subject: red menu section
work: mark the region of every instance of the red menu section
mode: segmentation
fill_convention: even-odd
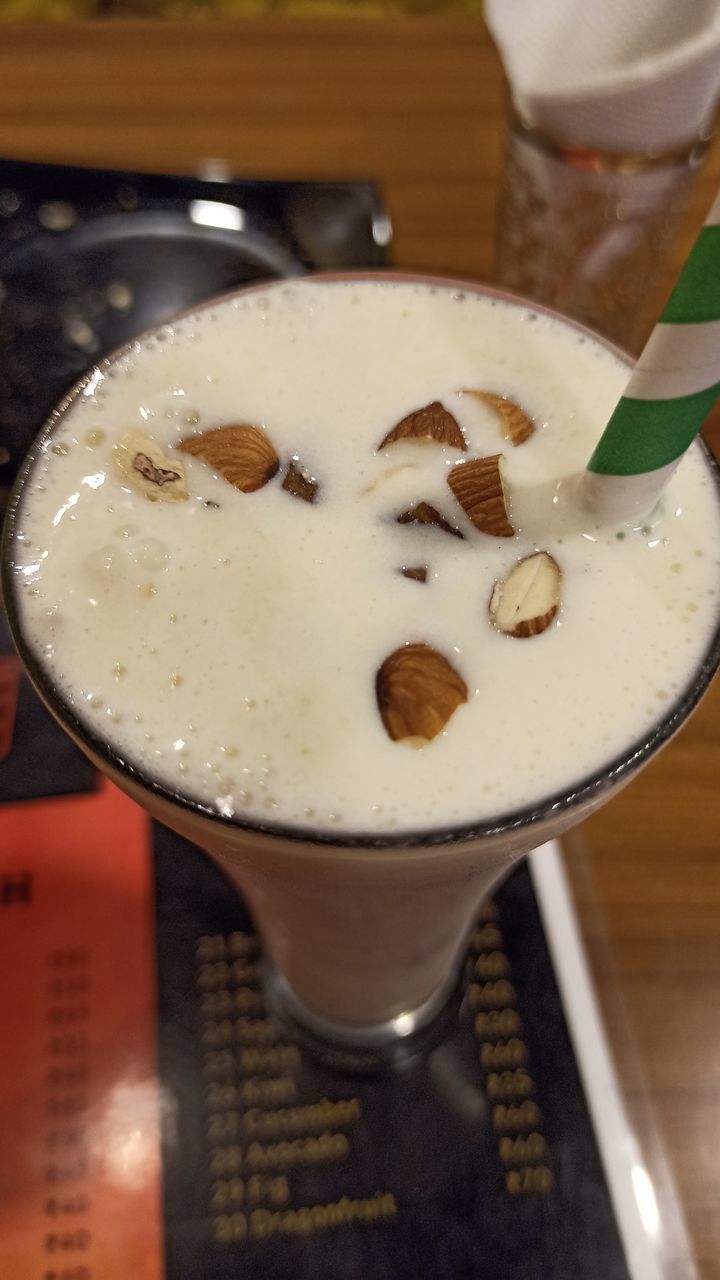
[[[20,678],[20,663],[18,658],[10,654],[1,654],[0,659],[0,761],[8,755],[12,744],[14,725]]]
[[[0,1162],[0,1235],[5,1275],[25,1280],[160,1280],[163,1275],[158,1084],[156,1070],[156,1023],[151,872],[146,815],[107,782],[89,796],[1,806],[0,811],[0,1116],[3,1156]]]

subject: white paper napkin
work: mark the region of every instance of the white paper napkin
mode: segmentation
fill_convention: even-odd
[[[710,130],[720,89],[720,0],[486,0],[486,20],[501,53],[516,107],[524,121],[566,143],[618,152],[660,153],[692,142]]]

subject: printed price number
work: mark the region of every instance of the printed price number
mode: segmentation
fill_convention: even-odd
[[[92,1272],[87,1266],[79,1266],[63,1267],[57,1270],[50,1270],[43,1273],[42,1280],[92,1280]]]
[[[238,987],[231,991],[226,989],[217,991],[204,992],[201,997],[199,1009],[201,1018],[215,1021],[230,1018],[235,1014],[254,1015],[262,1015],[265,1011],[263,998],[259,990],[254,987]]]
[[[522,1031],[522,1021],[517,1011],[511,1008],[479,1013],[475,1016],[474,1029],[477,1039],[485,1041],[508,1040],[520,1035]]]
[[[515,989],[510,981],[505,978],[500,978],[496,980],[481,983],[473,982],[469,984],[467,995],[468,1001],[471,1008],[478,1009],[498,1010],[515,1005],[517,997]]]
[[[69,1065],[53,1066],[47,1071],[46,1082],[50,1088],[59,1087],[73,1087],[87,1082],[90,1072],[89,1064],[83,1063]]]
[[[45,1202],[45,1213],[50,1216],[85,1213],[89,1211],[91,1206],[90,1198],[83,1194],[79,1194],[60,1198],[52,1197]]]
[[[242,986],[255,984],[257,980],[257,965],[253,962],[244,958],[235,960],[230,963],[223,961],[212,963],[202,963],[199,967],[196,977],[196,987],[202,991],[209,991],[226,989],[232,986]]]
[[[88,1164],[84,1158],[71,1161],[57,1162],[45,1166],[45,1180],[51,1184],[84,1180],[88,1175]]]
[[[87,1095],[79,1094],[66,1096],[49,1096],[46,1106],[46,1113],[49,1118],[58,1119],[70,1119],[83,1114],[87,1109],[89,1104]]]
[[[252,956],[257,954],[259,947],[256,935],[236,931],[228,935],[204,935],[197,940],[195,952],[197,962],[212,962],[231,958]]]
[[[45,1235],[43,1246],[46,1252],[65,1251],[83,1251],[89,1248],[92,1239],[89,1231],[84,1228],[57,1232],[50,1232]]]
[[[504,1105],[504,1104],[494,1106],[492,1110],[492,1119],[494,1128],[501,1132],[505,1131],[516,1132],[525,1129],[531,1130],[537,1128],[542,1122],[542,1116],[539,1108],[534,1101],[527,1100],[519,1104]]]
[[[54,978],[47,983],[47,993],[52,999],[63,998],[73,998],[87,994],[90,988],[90,977],[86,972],[77,976]]]
[[[484,901],[481,905],[478,913],[477,920],[479,924],[494,923],[499,920],[499,911],[494,901],[489,898]]]
[[[474,971],[477,977],[483,981],[489,981],[509,977],[510,967],[507,957],[501,952],[496,950],[486,954],[477,955],[474,965]]]
[[[511,1195],[516,1196],[526,1194],[548,1194],[552,1191],[554,1182],[552,1172],[547,1166],[540,1165],[538,1166],[530,1166],[515,1170],[510,1170],[506,1173],[505,1182],[507,1192]]]
[[[474,950],[478,952],[500,950],[503,945],[503,937],[498,927],[493,923],[489,923],[476,928],[472,936],[471,942]]]
[[[45,1144],[50,1150],[55,1151],[76,1147],[84,1145],[87,1136],[84,1128],[74,1128],[51,1130],[46,1133],[45,1138]]]
[[[79,1056],[87,1054],[89,1050],[89,1041],[86,1035],[69,1033],[52,1035],[47,1042],[46,1048],[49,1055],[54,1056]]]
[[[50,1026],[62,1026],[75,1025],[87,1021],[90,1015],[89,1007],[85,1004],[63,1006],[53,1005],[48,1009],[45,1020]]]
[[[80,946],[56,949],[49,954],[46,961],[47,965],[52,968],[73,968],[87,965],[90,960],[90,953],[87,947]]]
[[[553,1176],[547,1165],[548,1143],[539,1129],[543,1122],[542,1112],[532,1096],[537,1091],[528,1067],[529,1053],[522,1036],[522,1021],[516,1007],[517,993],[511,981],[512,968],[506,955],[502,950],[503,942],[497,923],[499,914],[493,904],[485,904],[490,907],[480,919],[473,934],[472,942],[478,953],[474,962],[474,978],[468,988],[468,1002],[475,1011],[474,1034],[480,1043],[479,1058],[486,1075],[486,1092],[492,1107],[492,1123],[498,1135],[498,1153],[505,1170],[506,1193],[514,1197],[535,1194],[548,1195],[553,1186]]]
[[[535,1093],[535,1085],[528,1071],[524,1068],[519,1068],[515,1070],[504,1070],[500,1072],[490,1072],[487,1077],[486,1088],[488,1097],[492,1101],[510,1101],[517,1098],[525,1098]]]
[[[526,1045],[521,1039],[514,1037],[509,1039],[483,1043],[480,1050],[480,1060],[483,1067],[489,1071],[500,1071],[524,1066],[527,1062],[528,1054]]]
[[[501,1138],[499,1144],[499,1153],[503,1163],[522,1165],[540,1162],[547,1154],[547,1141],[541,1133],[534,1131],[525,1136],[510,1137],[506,1136]]]
[[[43,1206],[46,1217],[57,1221],[48,1223],[43,1242],[44,1252],[59,1256],[57,1266],[45,1273],[45,1280],[92,1280],[91,1268],[85,1264],[60,1260],[63,1254],[84,1253],[92,1247],[92,1236],[87,1227],[56,1220],[88,1213],[91,1206],[90,1196],[79,1190],[62,1190],[63,1185],[87,1181],[89,1174],[87,1155],[87,1130],[81,1121],[89,1103],[87,1089],[90,1077],[89,1055],[90,1043],[86,1028],[92,1014],[87,999],[90,987],[89,948],[78,946],[55,949],[46,958],[46,963],[54,971],[47,983],[45,1021],[51,1029],[45,1048],[50,1058],[45,1077],[48,1092],[44,1109],[50,1124],[44,1135],[44,1142],[52,1161],[45,1166],[44,1173],[49,1192]]]

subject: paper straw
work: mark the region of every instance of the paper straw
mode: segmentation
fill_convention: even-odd
[[[615,520],[632,524],[650,512],[720,393],[720,194],[714,202],[661,317],[638,360],[624,394],[615,409],[583,475],[580,488],[581,501],[603,523]]]

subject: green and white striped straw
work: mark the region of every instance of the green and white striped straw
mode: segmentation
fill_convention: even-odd
[[[714,202],[663,313],[638,360],[626,388],[590,460],[581,484],[581,500],[601,523],[613,521],[635,523],[650,512],[720,393],[720,194]]]

